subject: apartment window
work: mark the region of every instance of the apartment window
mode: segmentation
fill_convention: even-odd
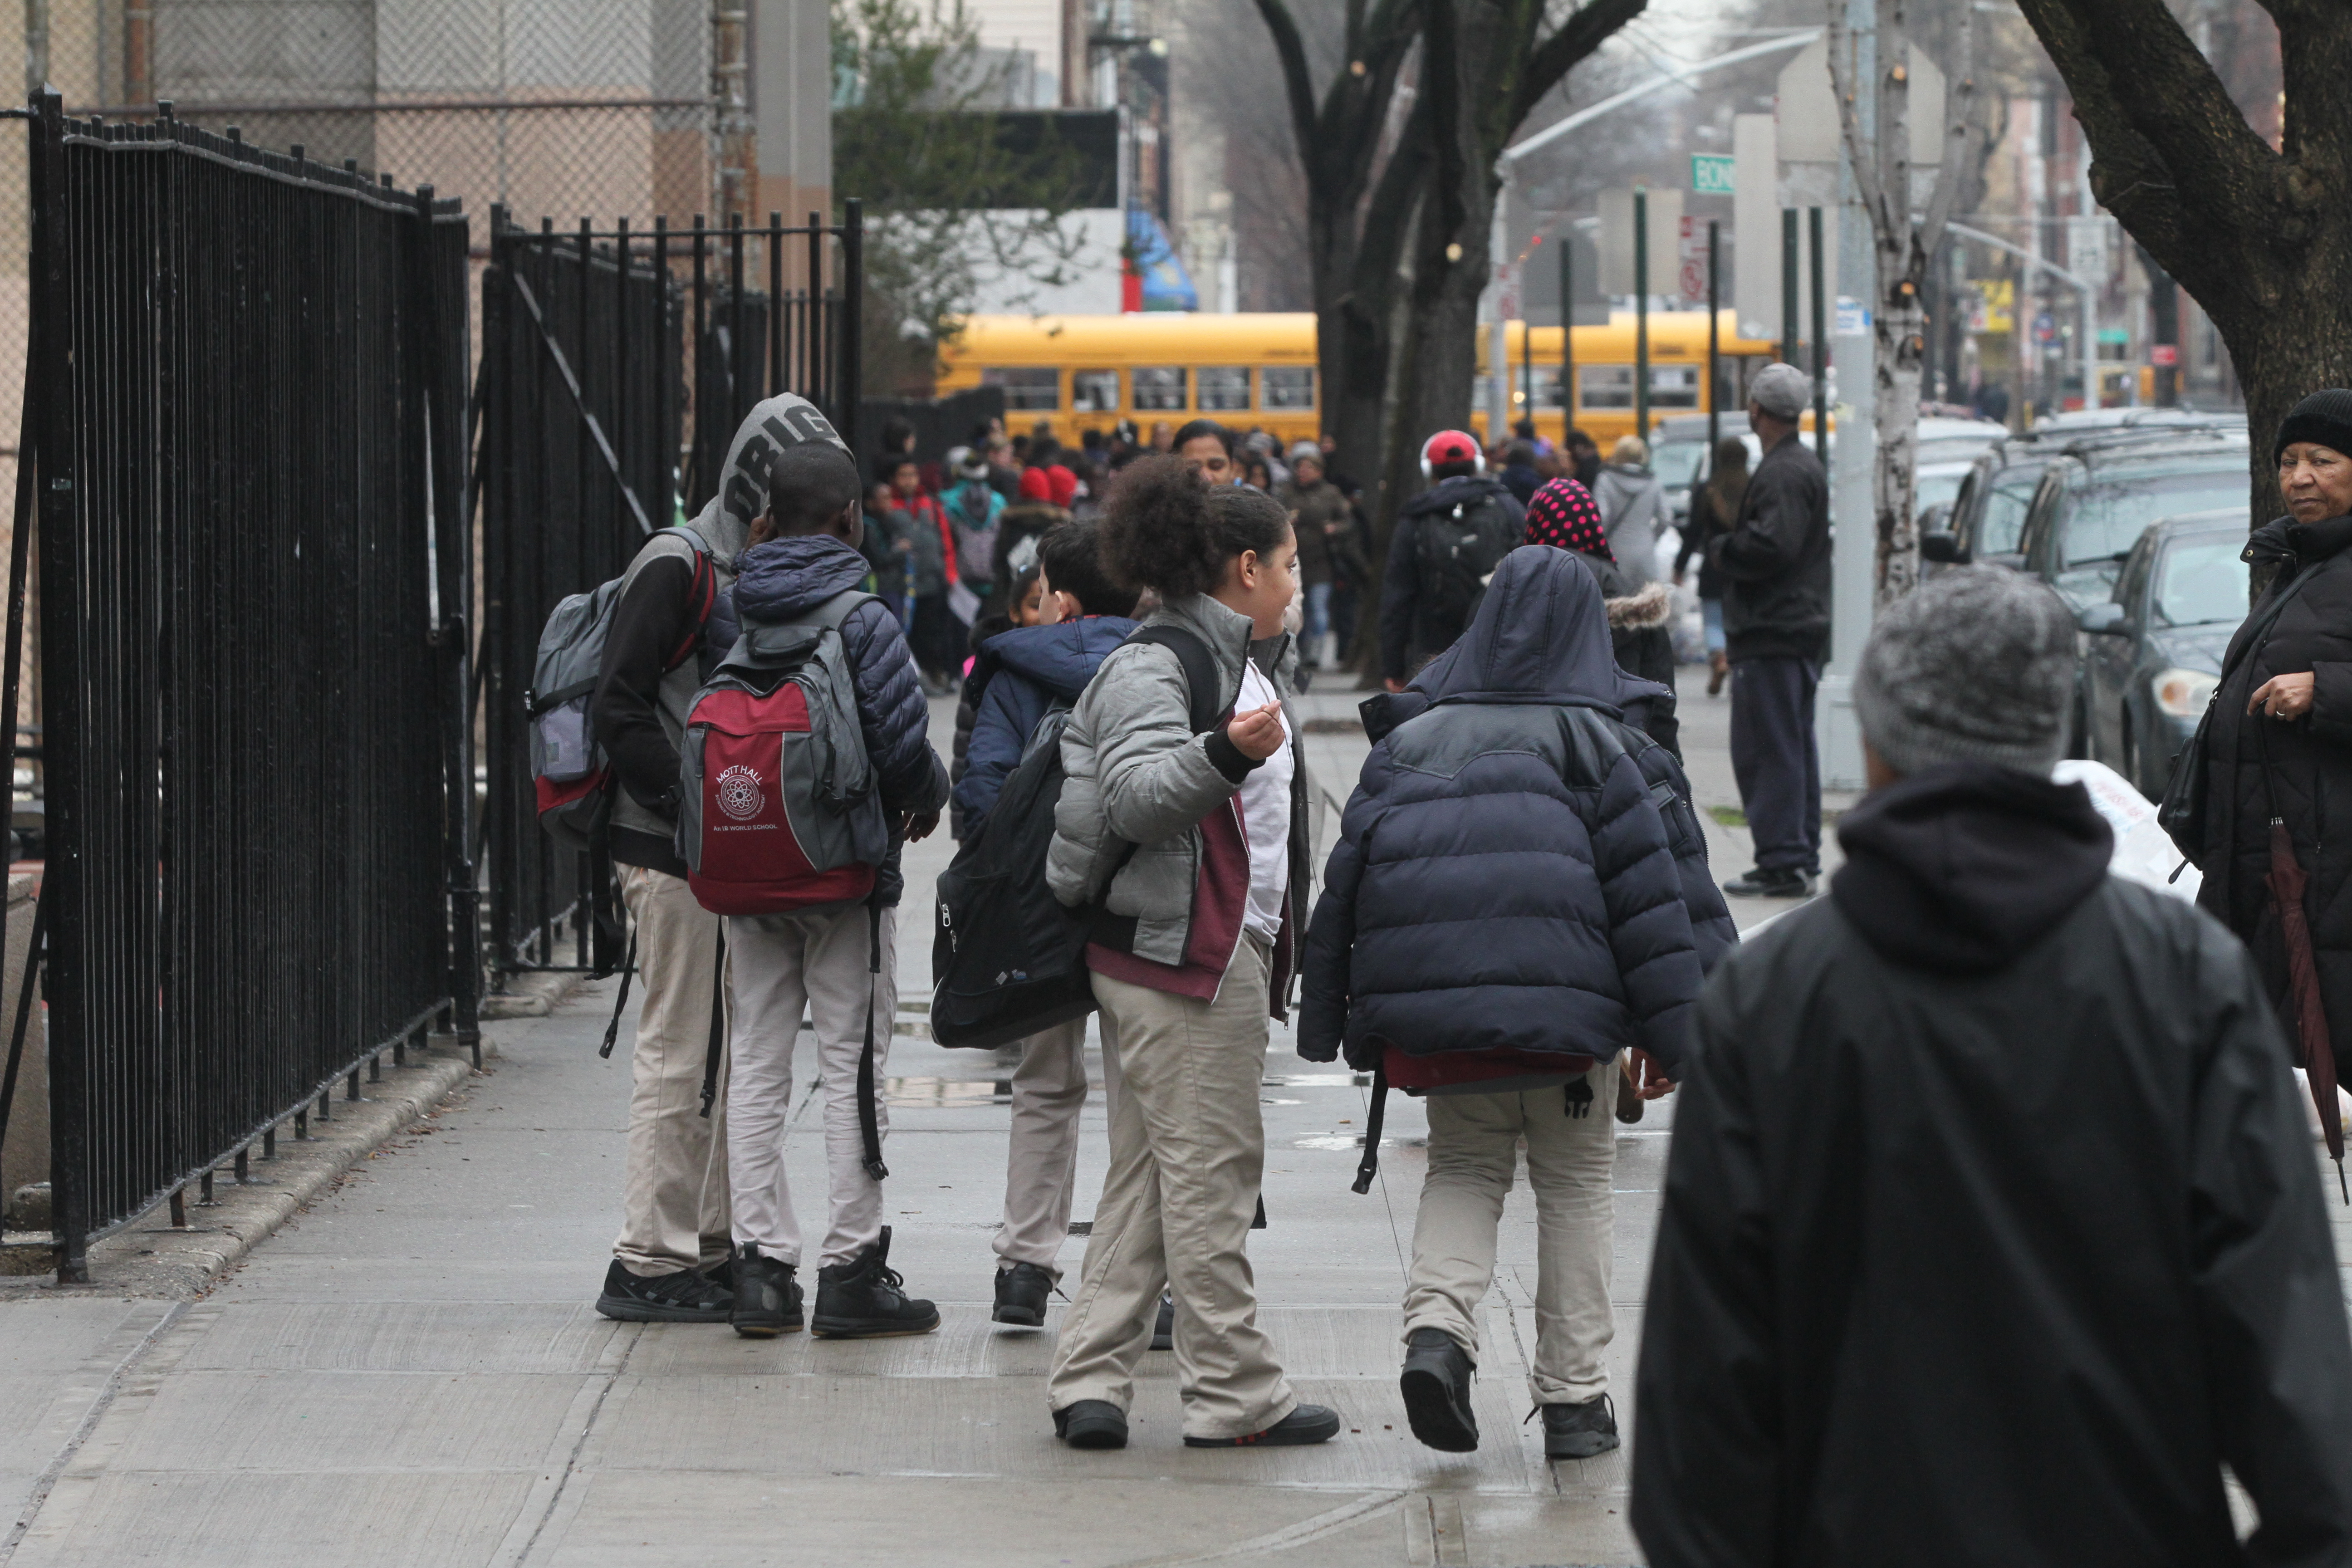
[[[1203,367],[1198,373],[1198,406],[1202,412],[1246,411],[1250,406],[1250,373],[1247,367]]]
[[[1117,370],[1080,370],[1073,373],[1073,411],[1079,413],[1114,413],[1120,407],[1119,374]]]
[[[1262,407],[1268,411],[1311,411],[1315,405],[1315,369],[1311,367],[1270,367],[1260,372]]]
[[[1052,412],[1060,410],[1059,370],[1053,367],[991,367],[982,369],[982,385],[1003,387],[1008,412]]]
[[[1187,408],[1187,371],[1178,367],[1144,367],[1130,372],[1134,408],[1139,411],[1157,412],[1181,412]]]

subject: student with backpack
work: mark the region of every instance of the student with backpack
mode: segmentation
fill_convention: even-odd
[[[1466,633],[1400,692],[1364,704],[1373,747],[1345,815],[1307,942],[1297,1052],[1376,1074],[1357,1192],[1367,1192],[1376,1170],[1381,1102],[1391,1085],[1426,1099],[1430,1139],[1405,1300],[1402,1398],[1415,1436],[1439,1450],[1470,1451],[1479,1441],[1469,1382],[1482,1353],[1477,1312],[1495,1272],[1497,1230],[1522,1139],[1537,1207],[1536,1341],[1529,1392],[1542,1414],[1548,1458],[1584,1458],[1618,1446],[1604,1353],[1612,1338],[1612,1172],[1621,1081],[1638,1077],[1642,1097],[1664,1092],[1655,1070],[1677,1078],[1704,970],[1736,942],[1678,763],[1622,715],[1651,686],[1617,668],[1601,588],[1577,555],[1534,544],[1506,557]]]
[[[719,921],[694,900],[675,841],[680,805],[680,758],[688,714],[710,658],[706,629],[718,593],[733,580],[751,522],[767,509],[771,469],[779,453],[808,446],[847,456],[838,434],[806,399],[789,394],[756,404],[732,437],[717,495],[684,528],[659,531],[641,548],[618,585],[589,711],[595,741],[610,763],[610,842],[625,902],[635,923],[635,952],[642,1001],[633,1053],[623,1224],[596,1310],[620,1321],[726,1322],[731,1304],[724,1100],[705,1117],[701,1091],[713,1036],[724,1029],[719,979]]]
[[[1064,771],[1046,876],[1063,905],[1094,910],[1087,954],[1108,1065],[1115,1059],[1120,1088],[1111,1102],[1111,1157],[1077,1290],[1065,1317],[1047,1384],[1055,1433],[1075,1448],[1124,1447],[1135,1363],[1149,1343],[1163,1284],[1175,1291],[1174,1344],[1187,1447],[1318,1444],[1339,1429],[1334,1412],[1297,1400],[1260,1327],[1244,1243],[1256,1206],[1265,1154],[1259,1094],[1271,1014],[1280,1016],[1307,877],[1305,775],[1283,705],[1297,657],[1283,622],[1297,592],[1296,545],[1285,509],[1247,487],[1209,486],[1175,457],[1138,459],[1119,475],[1101,524],[1105,562],[1114,578],[1160,600],[1139,631],[1105,658],[1072,711],[1060,744]]]
[[[1519,545],[1525,521],[1523,506],[1500,479],[1487,474],[1475,437],[1451,429],[1431,437],[1423,448],[1422,469],[1433,487],[1406,502],[1391,542],[1380,607],[1380,670],[1390,692],[1402,691],[1408,678],[1462,635],[1500,560]]]
[[[1046,715],[1073,705],[1107,657],[1134,631],[1135,591],[1116,585],[1101,564],[1099,525],[1072,521],[1047,533],[1039,542],[1037,570],[1042,597],[1041,623],[1000,633],[982,647],[967,686],[983,692],[972,731],[966,769],[953,794],[969,841],[980,837],[1006,780],[1035,742]],[[1043,1327],[1047,1300],[1062,1276],[1058,1259],[1075,1195],[1079,1120],[1089,1087],[1084,1051],[1087,1022],[1082,1016],[1053,1026],[1020,1042],[1021,1058],[1011,1078],[1011,1126],[1003,1215],[993,1243],[998,1262],[992,1321],[1015,1327]]]
[[[900,844],[927,836],[947,800],[945,769],[927,741],[929,710],[897,619],[878,598],[862,593],[860,477],[845,451],[807,445],[777,454],[765,515],[756,523],[718,618],[740,621],[742,635],[693,707],[684,775],[688,799],[681,826],[697,897],[725,913],[734,1005],[729,1159],[735,1247],[732,1322],[740,1335],[763,1338],[803,1327],[803,1292],[795,1277],[805,1257],[782,1162],[795,1044],[804,1013],[813,1026],[823,1084],[828,1193],[811,1327],[822,1338],[928,1333],[940,1321],[931,1302],[908,1299],[887,1260],[890,1230],[881,1223],[881,1144],[887,1122],[876,1096],[897,1005],[893,953]]]

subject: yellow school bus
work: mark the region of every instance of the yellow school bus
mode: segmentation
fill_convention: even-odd
[[[1066,445],[1129,418],[1147,435],[1153,424],[1211,417],[1237,429],[1263,428],[1286,442],[1315,437],[1322,427],[1314,317],[1308,313],[1145,313],[1103,316],[973,316],[942,353],[938,389],[943,395],[984,384],[1004,388],[1007,430],[1024,432],[1044,421]],[[1572,329],[1578,401],[1575,422],[1603,447],[1634,428],[1635,321],[1632,312],[1616,312],[1609,323]],[[1651,420],[1707,410],[1706,312],[1653,312],[1649,321]],[[1509,375],[1516,418],[1525,414],[1530,389],[1538,433],[1557,441],[1566,424],[1559,405],[1560,327],[1507,327]],[[1731,310],[1721,311],[1719,378],[1725,408],[1738,410],[1748,378],[1777,355],[1777,344],[1738,337]],[[1483,377],[1488,332],[1479,330],[1476,354]],[[1484,408],[1483,384],[1473,399]]]

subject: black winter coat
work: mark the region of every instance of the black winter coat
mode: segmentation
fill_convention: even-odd
[[[1450,645],[1464,632],[1464,621],[1434,602],[1436,585],[1423,581],[1419,543],[1425,530],[1454,525],[1451,515],[1458,506],[1474,528],[1477,519],[1488,519],[1495,533],[1517,540],[1524,528],[1524,506],[1499,479],[1487,474],[1450,477],[1405,503],[1390,542],[1379,614],[1381,673],[1402,680]]]
[[[1750,477],[1734,525],[1710,546],[1707,558],[1722,574],[1727,656],[1733,660],[1769,656],[1821,659],[1828,644],[1832,570],[1826,475],[1818,458],[1793,434],[1763,456]]]
[[[2242,947],[2183,901],[2106,874],[2112,840],[2082,789],[1980,764],[1932,769],[1874,793],[1840,827],[1849,858],[1827,898],[1791,911],[1717,968],[1698,1006],[1696,1058],[1680,1094],[1641,1345],[1631,1519],[1653,1567],[2142,1568],[2352,1563],[2352,1352],[2314,1149],[2277,1026]],[[2245,1549],[2235,1542],[2220,1472],[2225,1461],[2251,1490],[2263,1524]]]
[[[2352,1049],[2352,516],[2306,525],[2280,520],[2255,532],[2244,553],[2249,563],[2278,569],[2260,605],[2232,639],[2223,664],[2229,674],[2215,693],[2201,760],[2207,770],[2206,844],[2197,859],[2205,879],[2198,900],[2249,944],[2283,1018],[2291,1019],[2285,957],[2263,879],[2270,861],[2268,825],[2274,800],[2310,880],[2305,901],[2329,1030],[2339,1061]],[[2307,718],[2290,723],[2246,715],[2250,694],[2273,675],[2307,671],[2315,675],[2314,705]],[[2321,566],[2288,601],[2258,649],[2248,648],[2253,626],[2304,568]]]
[[[1678,763],[1621,718],[1624,704],[1651,691],[1614,665],[1600,590],[1578,557],[1546,546],[1523,546],[1504,559],[1467,632],[1400,694],[1372,697],[1362,707],[1374,745],[1347,810],[1307,938],[1297,1051],[1309,1060],[1345,1056],[1360,1070],[1377,1066],[1387,1045],[1411,1056],[1502,1050],[1609,1058],[1628,1046],[1649,1049],[1675,1070],[1705,967],[1738,940],[1707,868],[1702,837]]]

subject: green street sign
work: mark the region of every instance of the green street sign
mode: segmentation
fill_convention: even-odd
[[[1693,154],[1691,158],[1692,174],[1692,188],[1695,194],[1729,195],[1734,194],[1734,177],[1735,161],[1732,156],[1718,154]]]

